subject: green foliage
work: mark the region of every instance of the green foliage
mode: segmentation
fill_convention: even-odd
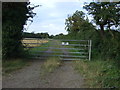
[[[102,60],[111,59],[116,60],[116,63],[119,64],[118,62],[120,62],[120,49],[119,45],[120,47],[120,41],[119,43],[120,36],[119,32],[115,31],[112,31],[113,34],[114,32],[115,37],[112,37],[109,31],[105,31],[106,38],[104,38],[104,40],[101,38],[99,33],[101,32],[97,31],[91,39],[93,40],[92,47],[92,58],[94,59],[101,58]]]
[[[119,27],[120,19],[118,15],[119,7],[117,7],[118,2],[113,3],[105,2],[107,3],[100,2],[94,3],[94,2],[87,5],[86,4],[84,8],[88,11],[89,15],[90,13],[93,17],[94,22],[95,20],[96,25],[99,25],[101,29],[96,30],[92,24],[86,19],[84,18],[84,14],[75,14],[78,13],[82,13],[77,11],[73,14],[74,15],[68,17],[68,19],[66,19],[66,30],[68,31],[68,35],[66,35],[66,39],[74,39],[79,40],[83,39],[88,40],[92,39],[92,60],[91,62],[85,61],[78,61],[75,65],[76,69],[84,75],[88,84],[91,85],[88,87],[97,87],[101,88],[105,87],[109,88],[108,87],[114,88],[115,86],[116,88],[120,87],[119,83],[120,75],[119,77],[120,72],[119,67],[120,69],[120,41],[119,43],[120,37],[120,32],[116,31],[115,30]],[[116,28],[111,30],[112,25],[113,26],[117,27]],[[105,25],[107,27],[105,31],[104,29]]]
[[[32,33],[24,32],[23,34],[23,38],[41,38],[41,39],[45,38],[49,38],[50,37],[48,33],[38,33],[30,32]]]
[[[51,56],[50,58],[49,56],[42,66],[42,68],[43,72],[41,74],[44,76],[49,73],[52,72],[61,65],[62,65],[62,60],[61,62],[60,56]],[[57,41],[53,40],[55,41],[50,41],[49,43],[49,47],[52,47],[53,43],[54,43],[58,44],[57,45],[53,47],[58,48],[62,47],[60,45],[61,42],[56,40]],[[58,49],[51,49],[51,52],[55,52],[53,53],[51,54],[53,55],[60,55],[60,52],[62,53],[62,50]],[[55,53],[58,52],[59,52],[59,53]],[[50,52],[49,54],[51,55]],[[50,50],[50,49],[49,48],[49,50]]]
[[[67,37],[67,35],[65,35],[62,33],[59,34],[54,36],[53,38],[56,39],[66,39]]]
[[[26,24],[26,20],[31,17],[31,18],[36,14],[31,11],[35,8],[33,7],[28,6],[30,7],[27,6],[31,3],[25,2],[3,2],[2,5],[2,20],[3,18],[2,23],[2,53],[3,59],[13,58],[17,57],[21,57],[24,53],[23,52],[23,47],[21,41],[22,40],[23,26],[24,25]]]
[[[50,35],[49,38],[52,39],[54,38],[54,35]]]
[[[3,61],[2,66],[3,70],[3,74],[7,74],[13,71],[23,68],[23,66],[27,65],[27,62],[25,60],[17,59],[13,59],[9,61]]]
[[[90,88],[120,88],[120,84],[118,83],[120,83],[119,78],[120,80],[120,75],[119,77],[120,72],[119,68],[116,66],[115,65],[115,61],[108,60],[108,61],[99,60],[93,61],[86,61],[80,60],[82,61],[76,61],[74,67],[75,67],[75,71],[76,70],[82,74],[85,77],[85,81],[87,85],[85,86],[88,86]]]
[[[98,58],[102,60],[110,59],[112,60],[116,60],[116,65],[117,63],[119,67],[120,57],[120,41],[119,43],[120,36],[119,32],[114,30],[109,30],[109,29],[104,31],[104,36],[106,37],[102,38],[101,37],[101,30],[96,30],[92,24],[87,21],[89,20],[82,18],[77,20],[83,22],[76,25],[79,25],[76,27],[79,27],[79,29],[76,29],[78,30],[76,34],[76,30],[74,29],[73,28],[77,26],[75,25],[77,24],[69,23],[69,27],[68,25],[66,25],[67,29],[71,30],[69,32],[68,30],[68,35],[66,35],[66,38],[69,39],[74,39],[79,40],[83,39],[87,40],[91,39],[92,41],[92,58],[94,59],[98,59]],[[68,20],[70,21],[66,21],[69,22],[73,22],[72,17],[71,15],[70,17],[68,17]],[[69,18],[70,18],[72,19],[69,20]],[[81,17],[80,15],[79,17]],[[74,14],[73,15],[74,17]]]
[[[90,24],[88,19],[89,18],[85,19],[85,15],[82,11],[78,11],[78,9],[72,16],[68,16],[67,20],[66,18],[66,24],[65,22],[66,26],[66,30],[67,30],[69,34],[75,34],[79,33],[84,32],[87,30],[89,30],[94,29],[93,25],[91,23]]]
[[[114,24],[117,28],[118,27],[120,23],[119,12],[119,6],[116,6],[120,3],[118,2],[92,2],[89,4],[84,6],[84,10],[85,8],[88,12],[88,13],[92,15],[97,26],[98,25],[99,25],[101,30],[104,31],[104,28],[106,24],[107,26],[110,30],[110,26],[111,28]]]
[[[50,47],[51,42],[44,43],[37,47],[34,48],[28,49],[28,56],[25,57],[30,58],[34,56],[34,57],[40,56],[40,55],[43,55],[43,52],[48,50],[48,47]],[[41,51],[41,52],[38,51]],[[42,52],[42,53],[41,53]]]

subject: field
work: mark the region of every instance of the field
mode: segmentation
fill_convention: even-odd
[[[26,38],[22,40],[23,45],[27,47],[36,47],[40,46],[40,45],[48,42],[48,40],[43,39],[39,39],[29,38],[31,39]]]

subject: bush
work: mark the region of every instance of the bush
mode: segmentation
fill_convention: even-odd
[[[28,12],[31,10],[27,8],[28,3],[26,2],[20,2],[22,3],[18,2],[20,3],[16,2],[12,2],[8,3],[9,2],[3,2],[2,5],[2,20],[3,18],[2,23],[2,53],[3,59],[8,59],[23,56],[21,55],[23,51],[23,47],[21,42],[22,38],[23,29],[23,25],[25,25],[26,21],[29,17],[30,14],[32,14]],[[28,15],[28,16],[26,15],[27,13]]]

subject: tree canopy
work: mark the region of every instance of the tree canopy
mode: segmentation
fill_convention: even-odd
[[[84,34],[87,30],[89,32],[90,31],[94,29],[95,29],[93,25],[92,26],[92,22],[91,24],[86,16],[85,18],[85,13],[81,12],[83,11],[78,11],[78,10],[74,13],[72,14],[74,15],[68,16],[68,18],[66,20],[66,24],[65,22],[66,26],[66,30],[67,30],[69,34],[74,36],[75,35],[76,37],[76,34]]]
[[[88,14],[92,15],[94,19],[94,21],[96,24],[97,26],[98,24],[102,33],[103,34],[104,34],[104,30],[105,26],[110,29],[112,26],[118,27],[120,23],[120,21],[119,14],[120,16],[119,11],[120,9],[118,5],[120,3],[118,2],[91,2],[90,4],[86,4],[84,7],[84,10],[85,8],[88,12]]]
[[[21,56],[21,52],[23,51],[22,43],[21,42],[22,38],[22,34],[24,29],[23,30],[25,23],[26,25],[26,21],[30,18],[32,19],[35,15],[32,10],[35,8],[30,6],[29,7],[30,3],[28,2],[3,2],[2,5],[2,39],[3,37],[2,42],[2,49],[3,53],[2,51],[3,58],[10,58],[17,57]]]

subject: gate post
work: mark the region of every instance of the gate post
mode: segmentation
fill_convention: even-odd
[[[89,62],[91,59],[91,48],[92,42],[93,41],[89,40]]]

